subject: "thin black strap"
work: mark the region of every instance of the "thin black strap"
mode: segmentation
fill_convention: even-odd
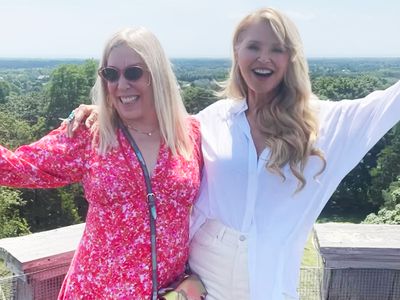
[[[151,300],[157,300],[158,294],[158,289],[157,266],[157,259],[156,232],[156,220],[157,216],[155,202],[155,197],[152,188],[149,173],[145,161],[139,148],[128,130],[121,120],[119,120],[119,126],[132,147],[137,157],[144,175],[147,192],[147,198],[149,210],[150,219],[151,241],[151,250],[152,272],[152,293]]]

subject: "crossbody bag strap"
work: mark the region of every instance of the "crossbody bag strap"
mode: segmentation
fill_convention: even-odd
[[[156,220],[157,216],[155,202],[155,197],[152,188],[149,173],[144,159],[142,154],[140,150],[129,131],[120,119],[119,122],[119,126],[133,149],[138,159],[140,165],[143,172],[144,177],[147,191],[147,199],[149,211],[150,220],[151,242],[151,251],[152,273],[152,293],[151,300],[157,300],[158,294],[158,289],[157,266],[157,259],[156,232]]]

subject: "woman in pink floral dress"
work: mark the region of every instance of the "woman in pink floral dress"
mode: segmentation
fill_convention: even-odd
[[[160,44],[153,34],[143,28],[121,30],[107,42],[100,64],[99,76],[93,89],[93,102],[100,106],[98,124],[91,130],[81,125],[74,137],[67,137],[65,124],[33,144],[22,146],[13,152],[0,146],[0,184],[5,186],[35,188],[54,188],[77,182],[82,182],[89,205],[84,233],[60,292],[59,299],[149,299],[152,287],[150,225],[144,178],[139,163],[131,146],[117,125],[119,119],[126,126],[141,150],[150,174],[153,191],[156,197],[157,218],[156,222],[157,234],[158,278],[160,287],[165,286],[183,272],[188,256],[188,230],[190,209],[198,193],[202,160],[200,149],[199,123],[187,116],[179,94],[177,82]]]

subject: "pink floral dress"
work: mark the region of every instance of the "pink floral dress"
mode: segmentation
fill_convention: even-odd
[[[89,206],[84,233],[66,276],[59,295],[59,299],[149,299],[151,292],[151,251],[149,219],[145,185],[141,169],[134,152],[121,132],[118,132],[119,146],[101,157],[92,146],[92,136],[89,130],[81,128],[73,138],[66,137],[66,126],[62,126],[31,145],[22,146],[13,153],[0,145],[0,185],[19,187],[42,188],[53,188],[76,182],[82,182]],[[202,163],[199,126],[197,122],[190,118],[191,137],[195,145],[192,159],[186,160],[180,156],[173,156],[165,144],[161,145],[157,162],[151,180],[154,193],[156,197],[157,218],[158,274],[160,287],[165,286],[183,271],[188,256],[189,218],[191,207],[198,193]]]

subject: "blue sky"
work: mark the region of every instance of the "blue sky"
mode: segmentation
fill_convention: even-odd
[[[231,53],[230,45],[234,27],[242,17],[254,9],[269,6],[279,9],[289,15],[299,28],[308,57],[400,57],[400,0],[382,0],[378,1],[366,0],[305,0],[301,1],[277,0],[265,1],[249,0],[73,0],[0,0],[0,57],[35,58],[99,58],[105,41],[113,33],[122,27],[142,25],[153,31],[160,39],[169,57],[173,58],[200,57],[230,57]]]

